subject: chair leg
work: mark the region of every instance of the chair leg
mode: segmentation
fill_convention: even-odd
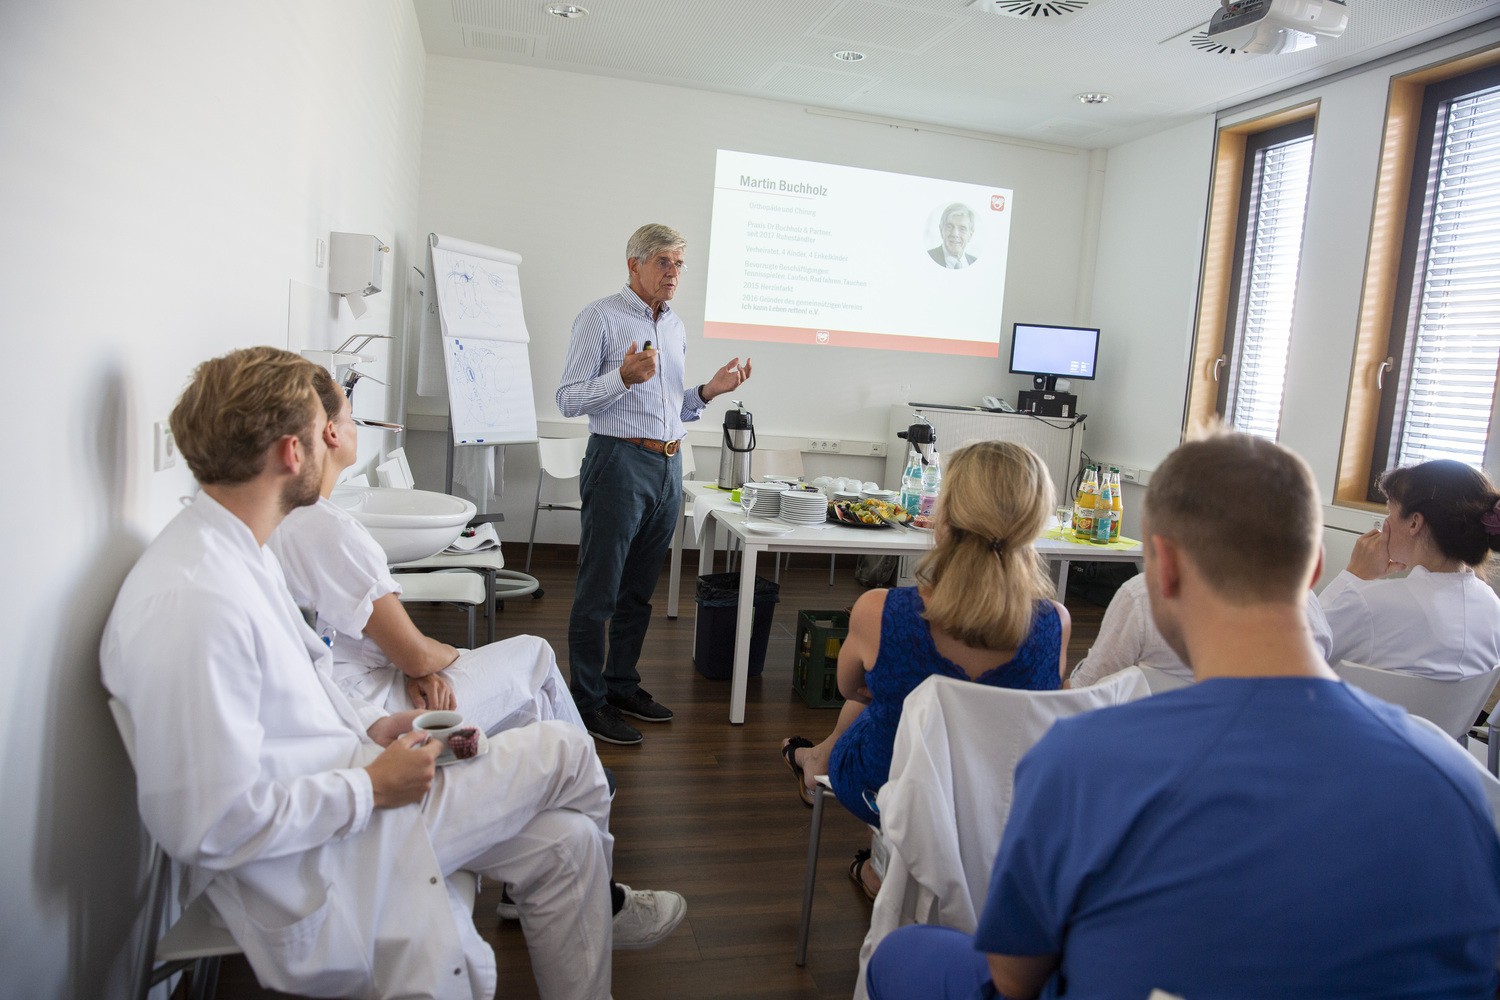
[[[835,585],[835,571],[836,555],[830,554],[829,586],[831,587]]]
[[[221,959],[218,955],[199,959],[194,965],[192,971],[192,981],[191,1000],[214,1000]]]
[[[473,649],[475,645],[476,625],[476,611],[473,605],[466,605],[467,619],[467,626],[468,648]]]
[[[824,806],[824,788],[820,785],[815,785],[813,791],[813,813],[810,827],[801,919],[795,964],[800,967],[806,966],[806,958],[810,935],[813,899],[820,842],[822,817]]]
[[[495,630],[496,608],[495,587],[496,571],[492,569],[485,569],[484,574],[486,585],[486,606],[487,642],[492,645],[495,641]]]
[[[545,473],[539,469],[535,504],[533,510],[533,516],[528,544],[527,557],[525,567],[525,571],[529,573],[531,567],[533,546],[538,518],[541,507],[540,496],[542,484]]]
[[[1496,740],[1497,734],[1494,725],[1486,725],[1488,764],[1490,773],[1495,776],[1500,777],[1500,741]]]
[[[170,878],[170,867],[163,850],[153,843],[147,877],[148,897],[147,918],[138,955],[138,964],[133,995],[135,1000],[147,1000],[152,984],[152,975],[155,964],[155,949],[157,938],[162,930],[161,924]]]

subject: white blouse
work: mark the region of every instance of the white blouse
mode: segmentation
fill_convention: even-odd
[[[1345,659],[1365,665],[1405,671],[1432,678],[1453,679],[1484,673],[1500,664],[1500,597],[1468,567],[1458,572],[1433,573],[1417,566],[1406,577],[1363,580],[1345,570],[1330,582],[1319,597],[1333,633],[1332,663]]]

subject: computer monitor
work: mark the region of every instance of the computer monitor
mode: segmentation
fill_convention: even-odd
[[[1010,368],[1011,373],[1032,375],[1039,389],[1055,391],[1057,378],[1094,380],[1100,329],[1024,323],[1014,323]]]

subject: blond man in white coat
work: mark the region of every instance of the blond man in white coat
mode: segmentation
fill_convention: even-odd
[[[489,754],[434,772],[439,746],[410,731],[414,711],[394,714],[349,699],[313,665],[329,652],[298,614],[265,541],[288,511],[315,499],[326,451],[319,431],[326,420],[311,384],[312,363],[283,350],[253,347],[202,364],[171,415],[174,437],[204,491],[151,544],[124,583],[105,631],[101,652],[103,680],[134,720],[139,804],[147,829],[186,868],[186,892],[208,894],[265,986],[308,996],[491,998],[498,984],[494,958],[444,880],[458,870],[476,871],[514,886],[541,996],[606,998],[612,969],[607,786],[591,741],[573,725],[546,721],[492,737]]]

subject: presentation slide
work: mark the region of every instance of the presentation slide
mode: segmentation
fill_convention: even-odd
[[[718,150],[709,251],[704,333],[709,337],[998,357],[1013,194],[1009,189],[724,150]]]

